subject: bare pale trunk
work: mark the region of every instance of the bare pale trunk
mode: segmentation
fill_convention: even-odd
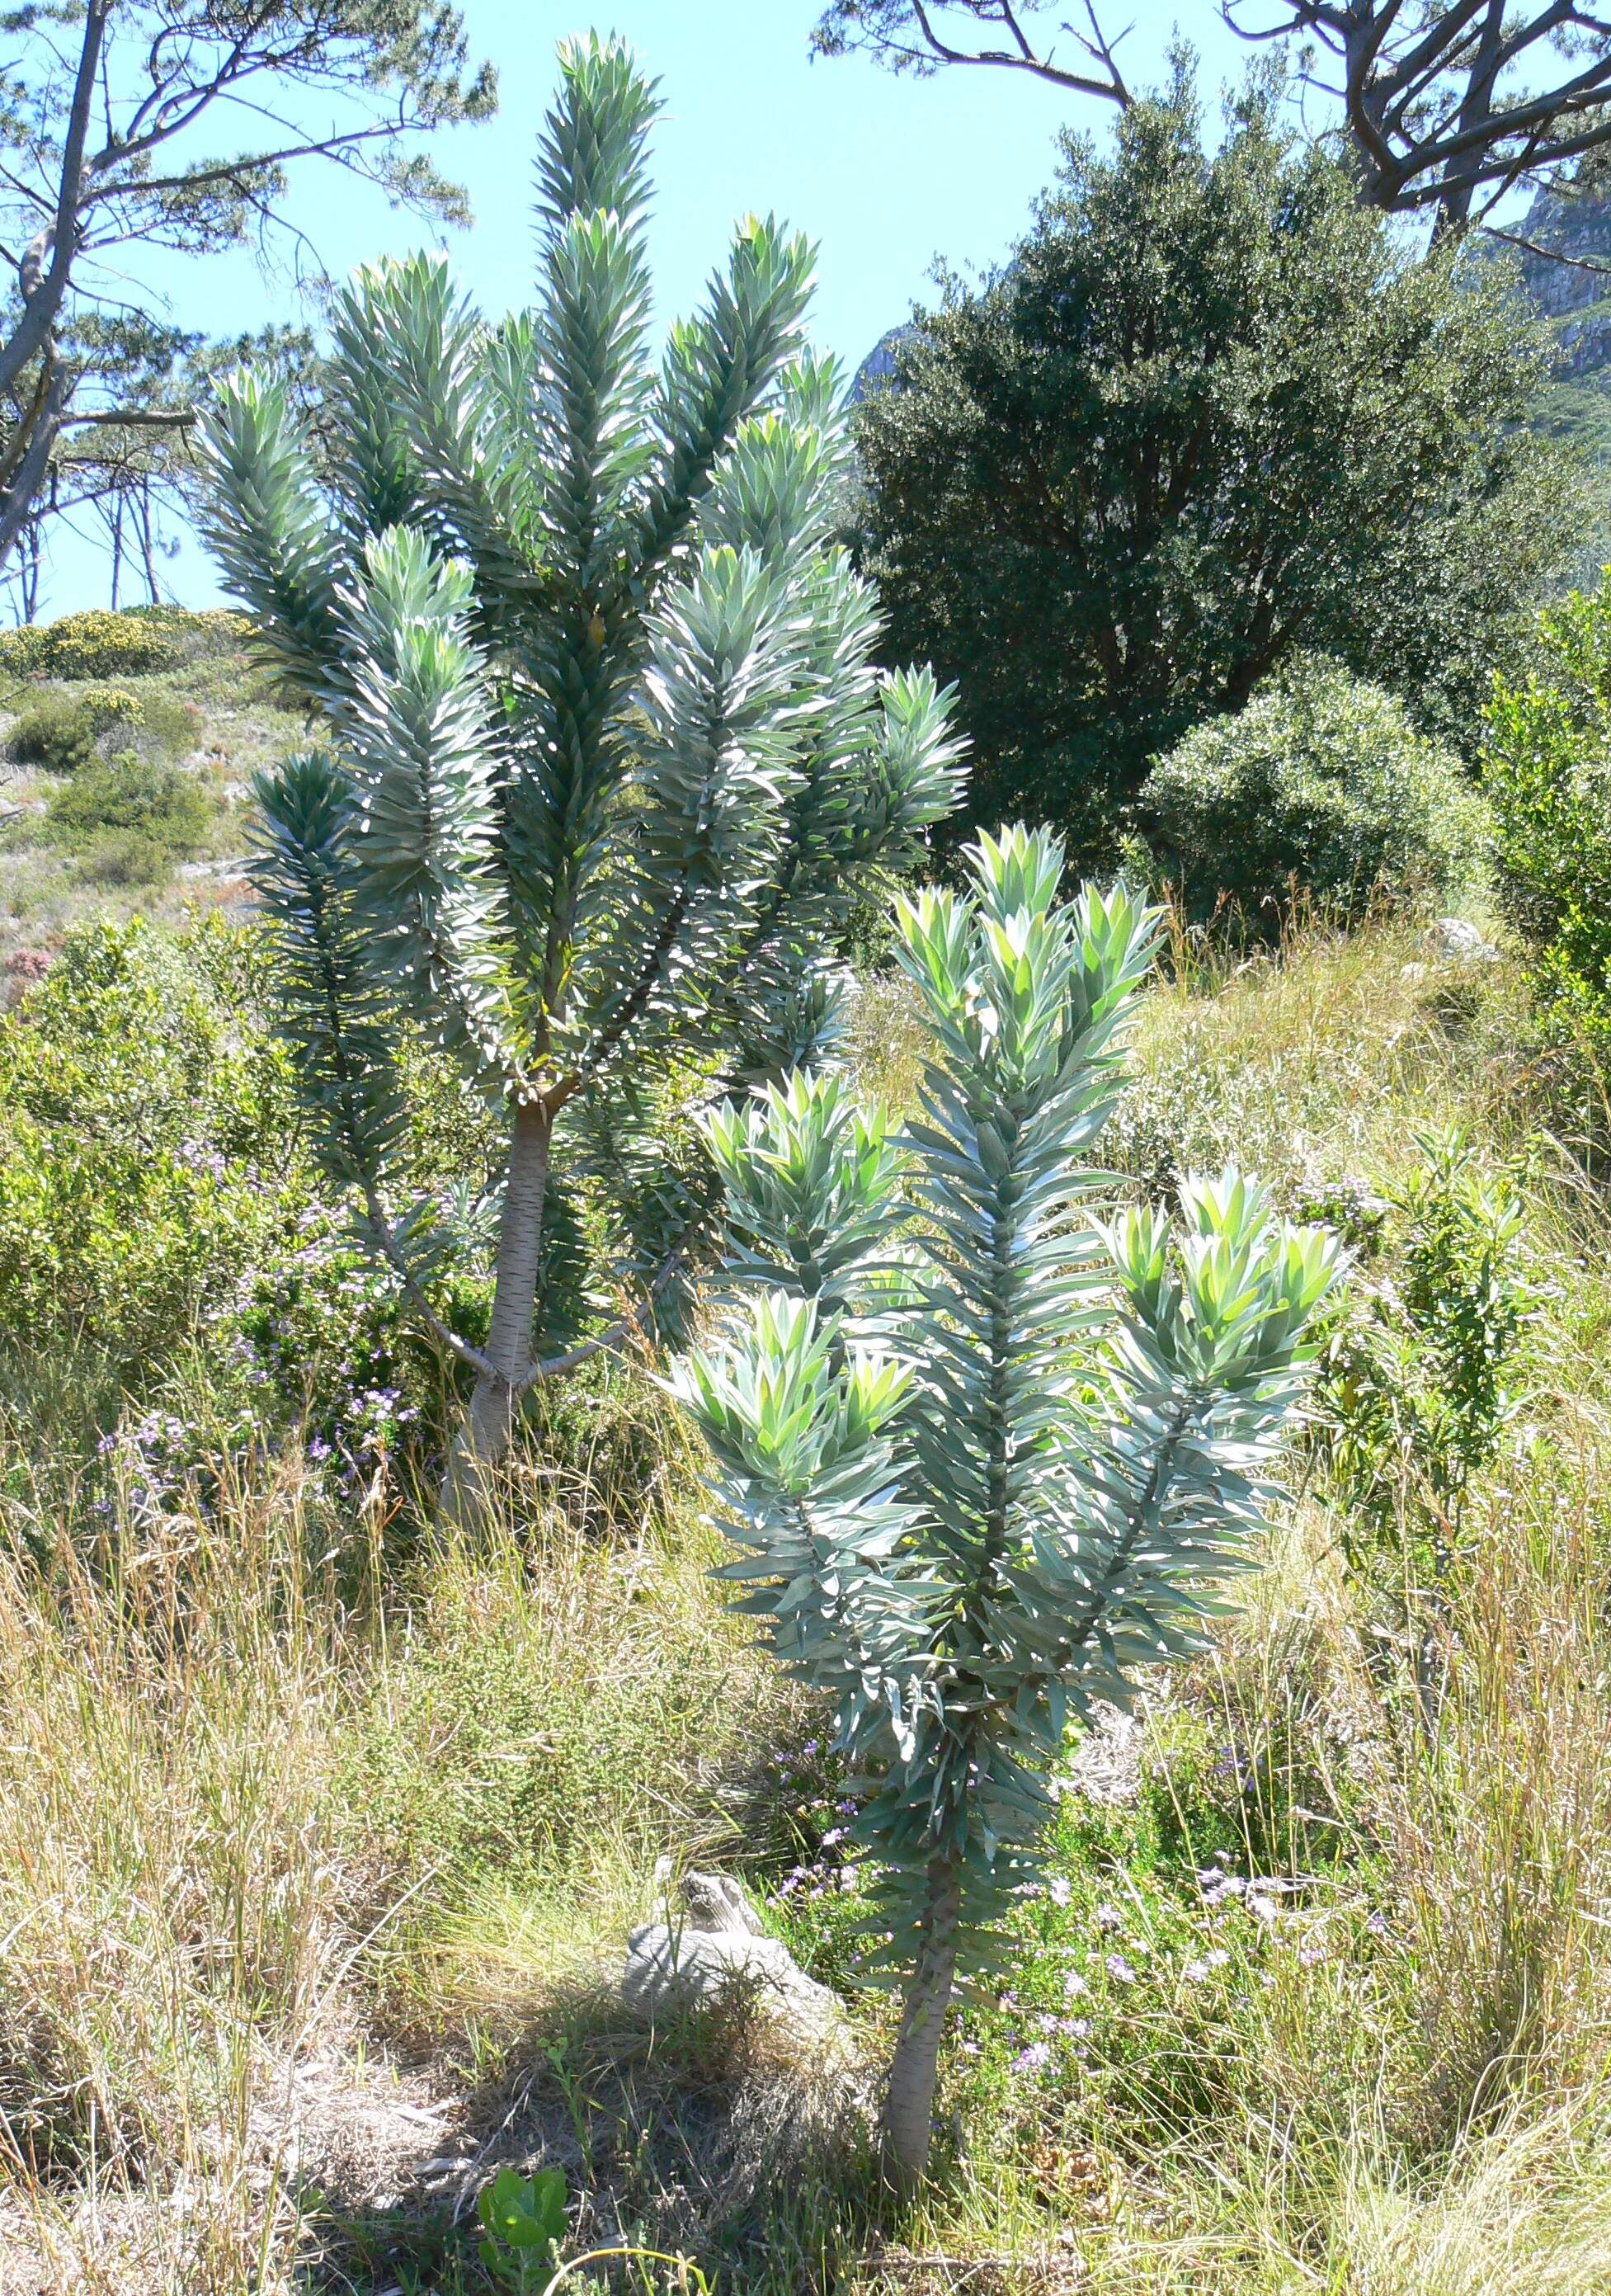
[[[920,2183],[927,2168],[939,2050],[955,1976],[961,1900],[961,1876],[954,1863],[937,1857],[929,1868],[927,1906],[912,1977],[907,1991],[901,2030],[890,2068],[885,2107],[884,2133],[887,2155],[896,2181],[908,2191]]]
[[[552,1117],[547,1105],[540,1101],[518,1106],[514,1118],[500,1230],[492,1323],[486,1350],[489,1367],[478,1376],[469,1409],[455,1440],[443,1488],[443,1509],[450,1520],[473,1521],[486,1508],[488,1483],[508,1447],[531,1365],[532,1324],[541,1255]]]

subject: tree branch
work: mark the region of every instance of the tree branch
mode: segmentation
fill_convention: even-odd
[[[1051,52],[1040,53],[1026,32],[1018,12],[1019,0],[893,0],[879,11],[880,21],[870,27],[862,10],[844,6],[829,10],[819,33],[819,43],[827,53],[845,44],[841,36],[830,36],[829,28],[835,19],[856,22],[863,36],[853,43],[894,60],[896,70],[904,63],[978,66],[1022,71],[1074,93],[1091,95],[1127,109],[1133,100],[1117,65],[1115,51],[1124,34],[1110,41],[1102,31],[1094,0],[1082,0],[1089,32],[1080,32],[1067,21],[1061,27],[1100,70],[1100,75],[1069,69],[1055,61]],[[938,10],[961,5],[977,26],[998,25],[1011,45],[999,48],[958,46],[944,35],[936,21]],[[908,22],[919,45],[910,45],[896,36],[895,24]]]
[[[334,158],[356,145],[394,136],[397,130],[387,120],[325,138],[216,163],[168,177],[142,178],[133,183],[113,182],[94,188],[84,198],[85,209],[126,196],[138,199],[175,191],[190,191],[219,183],[237,183],[293,160],[316,156]]]
[[[52,360],[46,369],[52,379],[34,420],[33,432],[26,451],[0,496],[0,568],[4,568],[29,518],[47,466],[72,380],[68,368]]]
[[[1484,222],[1478,227],[1484,234],[1543,259],[1585,271],[1600,277],[1611,277],[1611,265],[1591,258],[1573,256],[1544,245],[1525,236]]]
[[[1508,26],[1506,0],[1448,0],[1446,6],[1407,12],[1402,0],[1272,0],[1273,18],[1251,25],[1241,20],[1245,0],[1219,0],[1222,20],[1240,37],[1253,42],[1312,33],[1344,65],[1340,86],[1332,86],[1304,67],[1304,82],[1341,98],[1348,133],[1364,163],[1363,197],[1383,210],[1438,209],[1437,233],[1470,228],[1473,193],[1484,184],[1502,189],[1540,168],[1553,168],[1611,142],[1611,11],[1553,0]],[[1501,83],[1525,59],[1553,56],[1559,74],[1553,86],[1501,89]],[[1566,70],[1566,59],[1589,57],[1581,70]]]
[[[495,1376],[490,1358],[454,1332],[433,1309],[415,1273],[411,1268],[383,1210],[374,1184],[365,1177],[362,1183],[368,1224],[386,1259],[401,1282],[408,1298],[437,1339],[478,1375]]]
[[[198,419],[198,409],[190,407],[177,410],[102,409],[70,414],[63,418],[62,428],[94,426],[135,429],[169,430],[191,428]]]
[[[689,1244],[689,1231],[685,1232],[659,1266],[643,1300],[600,1333],[563,1354],[535,1364],[516,1385],[514,1392],[519,1397],[544,1380],[569,1373],[599,1354],[614,1349],[648,1321],[683,1262]]]
[[[85,174],[85,153],[96,77],[111,0],[87,0],[83,41],[63,147],[54,224],[51,234],[41,234],[25,254],[20,280],[24,305],[23,315],[9,341],[0,348],[0,393],[9,390],[30,359],[43,348],[61,308],[77,248],[78,218]],[[29,270],[31,258],[43,262],[49,238],[50,268],[29,285]]]

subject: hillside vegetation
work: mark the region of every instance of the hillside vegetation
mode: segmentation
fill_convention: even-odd
[[[232,614],[153,607],[112,615],[94,611],[0,638],[0,963],[28,974],[28,953],[41,949],[87,906],[100,914],[177,916],[185,906],[241,903],[249,776],[295,741],[300,717],[278,706],[243,652],[244,625]]]
[[[9,2291],[482,2291],[470,2203],[498,2165],[562,2167],[577,2251],[626,2237],[688,2259],[641,2281],[751,2291],[1073,2290],[1455,2296],[1611,2287],[1611,2169],[1602,2145],[1611,1867],[1607,1670],[1607,1217],[1585,1161],[1594,1111],[1538,1042],[1511,965],[1446,961],[1412,924],[1378,918],[1342,939],[1313,926],[1234,970],[1178,955],[1148,1000],[1133,1083],[1104,1146],[1123,1189],[1155,1192],[1232,1149],[1292,1206],[1342,1223],[1359,1255],[1352,1299],[1263,1569],[1203,1662],[1070,1747],[1047,1887],[1015,1915],[1001,1985],[959,2009],[928,2197],[900,2210],[871,2172],[866,2078],[887,2012],[854,1984],[857,1942],[821,1715],[779,1684],[711,1583],[697,1461],[644,1367],[593,1368],[524,1435],[495,1523],[470,1539],[430,1531],[413,1477],[446,1379],[340,1242],[290,1117],[249,925],[81,927],[8,1024],[7,1095],[31,1128],[0,1168],[7,1354],[0,1475],[0,2286]],[[848,2064],[801,2065],[741,2011],[643,2030],[614,1994],[626,1927],[654,1912],[660,1858],[739,1874],[809,1971],[842,1989],[863,2039]],[[1442,1329],[1492,1306],[1492,1277],[1515,1311],[1495,1344],[1506,1393],[1454,1501]],[[871,976],[855,1024],[863,1081],[903,1102],[917,1046],[903,991]],[[429,1078],[419,1096],[419,1158],[462,1160],[474,1125]],[[1470,1259],[1445,1210],[1474,1180],[1519,1209]],[[1447,1543],[1435,1611],[1404,1609],[1438,1525]],[[40,1176],[94,1202],[92,1225],[20,1198]],[[82,1095],[70,1155],[59,1112],[67,1076]]]
[[[0,636],[0,2294],[4,2296],[1611,2296],[1611,581],[1544,605],[1589,516],[1570,461],[1526,429],[1550,345],[1504,282],[1396,233],[1257,73],[1211,135],[1183,53],[1104,149],[1074,144],[1012,266],[946,308],[855,415],[807,334],[811,242],[748,214],[663,354],[650,344],[652,82],[617,37],[567,40],[538,151],[534,302],[484,319],[437,254],[375,262],[335,297],[316,373],[234,372],[200,426],[204,531],[243,614],[90,613]]]

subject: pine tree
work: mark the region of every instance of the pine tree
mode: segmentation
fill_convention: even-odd
[[[256,883],[280,936],[287,1013],[331,1174],[357,1201],[364,1234],[476,1382],[456,1465],[461,1495],[501,1456],[524,1392],[612,1337],[543,1355],[533,1313],[557,1211],[550,1174],[559,1122],[613,1190],[632,1250],[619,1283],[639,1320],[688,1272],[699,1190],[661,1184],[642,1127],[656,1081],[692,1059],[705,1078],[764,1076],[813,1056],[834,1025],[828,959],[852,905],[957,802],[959,758],[932,676],[875,670],[876,604],[830,539],[844,453],[838,377],[802,340],[813,252],[772,221],[745,220],[697,318],[674,327],[657,374],[647,347],[646,146],[658,100],[626,46],[591,37],[560,47],[560,88],[539,147],[540,303],[494,326],[477,315],[434,256],[364,270],[337,304],[326,427],[337,443],[321,460],[274,379],[246,372],[223,388],[209,430],[213,542],[275,675],[318,722],[318,743],[258,783],[264,832]],[[398,1030],[412,1023],[450,1049],[511,1123],[489,1337],[479,1347],[443,1323],[431,1297],[446,1245],[434,1207],[397,1203]]]
[[[899,956],[931,1034],[918,1117],[897,1135],[857,1105],[842,1076],[796,1077],[713,1115],[708,1132],[727,1189],[737,1327],[724,1344],[679,1365],[674,1382],[708,1438],[719,1514],[741,1555],[725,1569],[787,1667],[836,1707],[840,1746],[866,1797],[851,1830],[874,1874],[869,1965],[904,1985],[904,2012],[887,2093],[887,2148],[904,2179],[923,2173],[943,2023],[956,1980],[990,1965],[994,1923],[1036,1869],[1036,1843],[1052,1807],[1046,1780],[1072,1718],[1133,1695],[1132,1671],[1195,1652],[1220,1578],[1241,1566],[1270,1498],[1272,1448],[1303,1382],[1308,1322],[1335,1277],[1337,1250],[1324,1232],[1280,1221],[1263,1191],[1232,1172],[1183,1186],[1178,1221],[1141,1206],[1102,1222],[1087,1208],[1102,1178],[1085,1161],[1122,1083],[1123,1039],[1150,960],[1157,919],[1122,888],[1056,906],[1063,852],[1051,834],[1012,830],[969,849],[970,891],[928,891],[898,906]]]

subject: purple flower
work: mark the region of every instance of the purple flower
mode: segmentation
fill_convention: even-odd
[[[1066,1997],[1075,1997],[1089,1994],[1090,1988],[1085,1977],[1077,1970],[1070,1970],[1064,1979],[1063,1989]]]
[[[1116,1953],[1108,1956],[1105,1960],[1104,1966],[1108,1976],[1114,1982],[1125,1985],[1133,1984],[1137,1980],[1137,1972],[1128,1961],[1122,1956]]]
[[[1048,1886],[1049,1894],[1053,1903],[1061,1908],[1069,1905],[1072,1895],[1072,1883],[1065,1875],[1053,1876]]]
[[[1045,2041],[1037,2041],[1024,2048],[1012,2062],[1011,2070],[1016,2075],[1038,2071],[1049,2062],[1051,2055],[1050,2046]]]
[[[1323,1947],[1310,1945],[1300,1949],[1298,1958],[1300,1964],[1306,1967],[1316,1965],[1325,1958],[1325,1952]]]
[[[1115,1933],[1123,1926],[1123,1917],[1118,1909],[1110,1903],[1104,1903],[1096,1909],[1094,1919],[1099,1929],[1104,1934]]]
[[[1387,1923],[1385,1916],[1379,1910],[1371,1912],[1367,1920],[1365,1925],[1367,1931],[1371,1934],[1378,1937],[1386,1936],[1387,1930]]]

